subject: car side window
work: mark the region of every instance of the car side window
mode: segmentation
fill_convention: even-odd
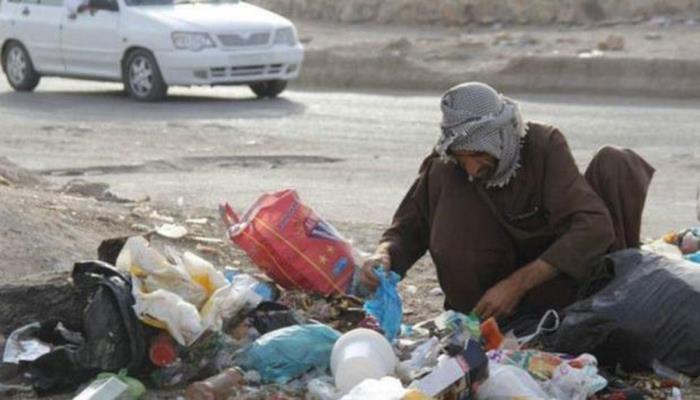
[[[39,0],[10,0],[10,2],[14,3],[29,4],[39,4]]]
[[[38,4],[42,5],[51,6],[57,6],[59,7],[63,6],[63,0],[38,0]]]
[[[89,0],[89,4],[96,9],[104,10],[117,11],[120,9],[116,0]]]

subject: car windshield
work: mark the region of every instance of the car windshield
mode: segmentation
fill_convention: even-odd
[[[151,6],[166,5],[189,4],[232,4],[239,3],[241,0],[126,0],[126,4],[129,6]]]

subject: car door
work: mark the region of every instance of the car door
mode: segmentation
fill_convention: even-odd
[[[18,12],[19,2],[15,0],[14,1],[8,0],[0,0],[0,42],[3,42],[7,38],[15,37],[14,32],[16,21],[16,17]]]
[[[15,20],[14,33],[16,37],[25,47],[29,53],[35,69],[41,73],[60,73],[64,71],[64,67],[60,49],[60,33],[63,16],[63,0],[21,0],[18,4]]]
[[[67,73],[73,75],[114,79],[121,79],[121,73],[120,60],[123,46],[119,31],[120,17],[117,0],[91,0],[90,5],[94,11],[84,11],[73,15],[68,9],[64,10],[65,18],[61,38],[61,49]]]

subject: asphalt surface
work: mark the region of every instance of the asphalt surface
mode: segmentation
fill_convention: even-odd
[[[377,92],[335,92],[292,89],[275,100],[256,100],[247,88],[175,88],[166,102],[151,104],[136,103],[122,93],[121,85],[45,78],[35,93],[14,93],[1,76],[0,89],[0,154],[23,166],[47,174],[58,185],[75,178],[109,183],[116,194],[131,198],[150,196],[153,201],[190,207],[215,207],[222,200],[230,201],[240,212],[263,192],[295,187],[304,199],[329,220],[377,225],[387,225],[395,208],[412,181],[421,161],[438,136],[439,93]],[[696,213],[696,195],[700,181],[700,102],[660,99],[530,95],[516,94],[526,119],[556,124],[565,134],[582,169],[597,149],[608,143],[633,148],[657,168],[643,221],[643,237],[657,236],[670,230],[698,224]]]

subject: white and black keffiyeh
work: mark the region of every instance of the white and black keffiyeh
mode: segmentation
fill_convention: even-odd
[[[484,152],[498,158],[498,164],[493,175],[486,180],[486,187],[503,187],[514,177],[520,165],[520,151],[522,140],[525,135],[525,127],[517,104],[485,84],[476,82],[468,82],[449,89],[442,97],[441,106],[443,117],[441,124],[442,133],[435,148],[436,152],[444,159],[453,160],[448,151],[466,150]]]

